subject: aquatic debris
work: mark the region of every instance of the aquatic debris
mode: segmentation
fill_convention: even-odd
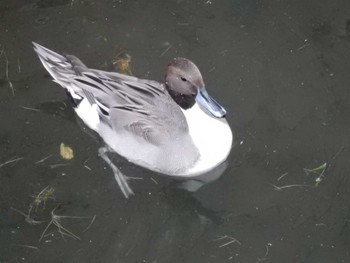
[[[89,166],[85,165],[84,166],[87,170],[92,171],[92,170]]]
[[[54,188],[47,186],[36,195],[32,197],[34,197],[34,198],[33,202],[29,205],[28,214],[26,214],[23,212],[15,208],[10,208],[25,217],[25,221],[30,224],[35,225],[42,223],[46,221],[38,221],[32,218],[31,215],[34,207],[36,212],[39,206],[43,206],[43,210],[46,206],[46,202],[49,200],[55,200],[54,193]]]
[[[172,47],[171,43],[170,45],[169,43],[168,46],[161,54],[160,57],[161,57],[167,53]]]
[[[279,181],[287,175],[288,175],[288,172],[286,172],[282,174],[277,180],[278,181]]]
[[[321,165],[315,168],[307,169],[309,168],[304,168],[304,170],[306,173],[306,175],[313,174],[319,175],[318,176],[315,180],[315,187],[316,187],[323,181],[325,177],[324,174],[326,170],[327,167],[327,163],[326,162]]]
[[[2,50],[0,52],[0,57],[3,56],[4,56],[6,68],[5,73],[6,81],[7,81],[10,88],[13,96],[15,96],[15,91],[14,87],[12,83],[9,79],[9,62],[4,48],[2,48]]]
[[[27,245],[16,245],[19,247],[32,249],[37,250],[39,250],[39,248],[35,246]]]
[[[54,208],[51,212],[51,219],[50,221],[42,233],[40,238],[39,241],[39,242],[44,238],[45,234],[50,227],[52,225],[56,226],[58,231],[61,235],[64,240],[65,240],[65,236],[67,236],[77,240],[80,240],[80,238],[76,235],[66,228],[62,226],[61,221],[62,218],[79,218],[81,217],[69,216],[61,216],[54,214],[54,212],[56,208]]]
[[[271,243],[267,243],[269,244],[265,245],[266,249],[265,255],[261,258],[257,257],[257,259],[256,263],[258,263],[264,261],[268,259],[269,249],[269,247],[272,247],[272,244]]]
[[[272,184],[271,185],[275,188],[273,189],[278,190],[280,191],[286,188],[299,187],[314,187],[311,185],[307,185],[297,184],[293,184],[289,185],[279,186]]]
[[[229,240],[229,241],[219,246],[219,248],[221,248],[233,243],[238,243],[240,246],[241,244],[242,243],[235,238],[227,235],[223,235],[225,236],[220,236],[216,239],[212,240],[214,241],[218,241],[223,240],[223,241],[225,240]]]
[[[67,166],[71,164],[67,163],[59,163],[57,164],[53,164],[49,166],[51,169],[54,169],[58,167]]]
[[[302,187],[316,187],[318,186],[320,182],[324,180],[324,173],[327,167],[327,163],[323,163],[323,164],[317,167],[309,169],[310,168],[303,168],[303,169],[306,174],[307,175],[311,174],[315,174],[319,176],[315,179],[315,183],[314,185],[306,184],[293,184],[289,185],[279,186],[272,184],[271,184],[274,188],[275,190],[282,191],[282,190],[287,188]],[[285,176],[289,174],[287,172],[283,174],[276,180],[279,181]]]
[[[96,218],[96,215],[94,215],[90,223],[86,228],[87,229],[85,229],[81,232],[85,232],[90,229]]]
[[[130,55],[126,53],[121,53],[123,54],[118,54],[115,59],[113,63],[117,65],[118,70],[120,73],[128,75],[133,76],[133,74],[131,70],[131,57]]]
[[[304,168],[304,170],[307,174],[307,175],[311,173],[317,174],[320,175],[318,174],[323,174],[325,172],[327,165],[327,163],[323,163],[323,164],[315,168],[307,169],[309,168]]]
[[[44,221],[40,221],[34,220],[34,219],[30,217],[30,212],[27,214],[26,214],[23,212],[15,208],[11,207],[12,210],[15,211],[20,214],[24,216],[25,217],[25,221],[30,224],[32,225],[36,225],[46,222]]]
[[[150,178],[154,183],[158,185],[158,183],[154,178],[150,177]]]
[[[29,206],[28,212],[27,214],[15,208],[11,207],[12,210],[24,216],[26,222],[32,225],[37,225],[49,222],[40,236],[39,242],[50,234],[46,234],[50,227],[56,227],[57,231],[65,241],[67,237],[77,240],[81,240],[78,236],[68,229],[62,223],[63,219],[71,219],[92,218],[85,216],[86,217],[75,216],[59,215],[55,214],[56,209],[61,206],[56,206],[49,214],[50,218],[40,221],[36,220],[31,216],[38,217],[37,210],[38,206],[42,206],[43,210],[46,214],[40,213],[41,217],[47,215],[46,206],[46,202],[51,200],[55,200],[54,192],[54,188],[47,186],[40,191],[37,195],[33,196],[34,198],[33,202]],[[91,220],[89,224],[83,232],[87,231],[92,225],[96,219],[96,215],[94,215]],[[22,245],[18,245],[18,246],[37,250],[38,248],[34,246]],[[53,241],[48,239],[44,242],[51,242]],[[35,208],[35,212],[33,211]]]
[[[7,161],[1,164],[0,163],[0,168],[11,163],[18,162],[18,161],[23,159],[25,157],[17,157],[19,158],[15,158]]]
[[[33,111],[40,112],[40,110],[35,108],[28,107],[22,106],[20,106],[22,109],[27,110]]]
[[[29,213],[31,212],[33,207],[35,207],[35,211],[37,211],[37,208],[42,205],[43,206],[43,210],[46,206],[46,202],[49,200],[55,200],[54,192],[54,188],[47,186],[41,191],[36,195],[32,197],[34,197],[34,198],[33,202],[30,205]]]
[[[3,47],[0,54],[1,56],[3,55],[4,57],[6,66],[5,73],[6,80],[8,80],[9,76],[9,62],[4,48]]]
[[[83,162],[84,169],[85,168],[90,171],[92,171],[92,169],[87,165],[85,164],[88,162],[89,158],[87,159]]]
[[[62,142],[60,145],[60,154],[63,159],[70,160],[74,158],[73,150],[68,146],[66,145]]]
[[[51,154],[39,160],[34,163],[35,164],[43,163],[43,162],[48,159],[53,155]]]

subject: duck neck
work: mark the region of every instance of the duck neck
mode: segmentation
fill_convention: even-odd
[[[182,109],[186,110],[192,108],[195,104],[196,103],[195,99],[196,98],[191,95],[188,95],[182,94],[173,90],[168,87],[168,85],[165,85],[167,90],[169,94],[172,98]]]

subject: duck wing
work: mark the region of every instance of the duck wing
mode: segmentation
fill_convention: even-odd
[[[89,103],[98,105],[100,119],[110,126],[116,131],[126,131],[135,135],[154,145],[160,145],[169,141],[169,139],[181,136],[188,131],[188,127],[185,117],[180,108],[171,98],[165,89],[163,85],[155,81],[139,79],[134,77],[127,76],[117,73],[106,72],[97,70],[85,70],[81,75],[74,78],[74,82],[79,86],[83,93],[83,96],[90,98]]]
[[[70,55],[61,55],[38,44],[33,43],[35,50],[44,66],[53,77],[56,82],[66,89],[77,105],[85,98],[91,106],[97,109],[100,120],[112,128],[116,133],[121,132],[127,132],[149,143],[156,145],[160,145],[174,139],[179,138],[188,132],[188,126],[185,117],[180,108],[172,99],[169,95],[163,84],[151,80],[141,79],[135,77],[113,72],[109,72],[87,68],[77,57]]]

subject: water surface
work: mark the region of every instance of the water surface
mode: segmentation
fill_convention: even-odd
[[[349,262],[350,226],[349,136],[350,132],[350,12],[350,1],[284,1],[219,1],[215,0],[187,1],[168,1],[19,0],[13,1],[5,0],[0,2],[0,121],[0,262],[261,262],[305,262],[310,263]],[[166,63],[175,56],[189,57],[200,67],[209,91],[229,112],[227,118],[234,132],[235,143],[223,175],[212,182],[192,188],[193,192],[183,189],[184,183],[141,169],[116,156],[114,160],[124,173],[142,179],[130,181],[136,196],[128,200],[124,199],[111,172],[96,154],[101,142],[77,122],[63,90],[53,83],[32,49],[31,40],[57,51],[75,54],[91,67],[116,71],[113,61],[118,54],[125,52],[131,55],[133,73],[138,76],[162,81]],[[59,146],[62,141],[74,150],[74,158],[69,162],[59,156]],[[34,199],[44,189],[53,189],[53,196],[46,192],[46,203]],[[324,163],[326,168],[313,173],[303,170],[320,167]],[[52,218],[52,214],[61,216],[45,230]],[[27,213],[32,204],[32,210],[27,220],[20,212]]]

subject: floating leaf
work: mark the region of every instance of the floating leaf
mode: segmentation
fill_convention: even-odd
[[[63,143],[61,143],[60,146],[60,154],[63,159],[70,160],[74,158],[73,150],[68,146]]]

